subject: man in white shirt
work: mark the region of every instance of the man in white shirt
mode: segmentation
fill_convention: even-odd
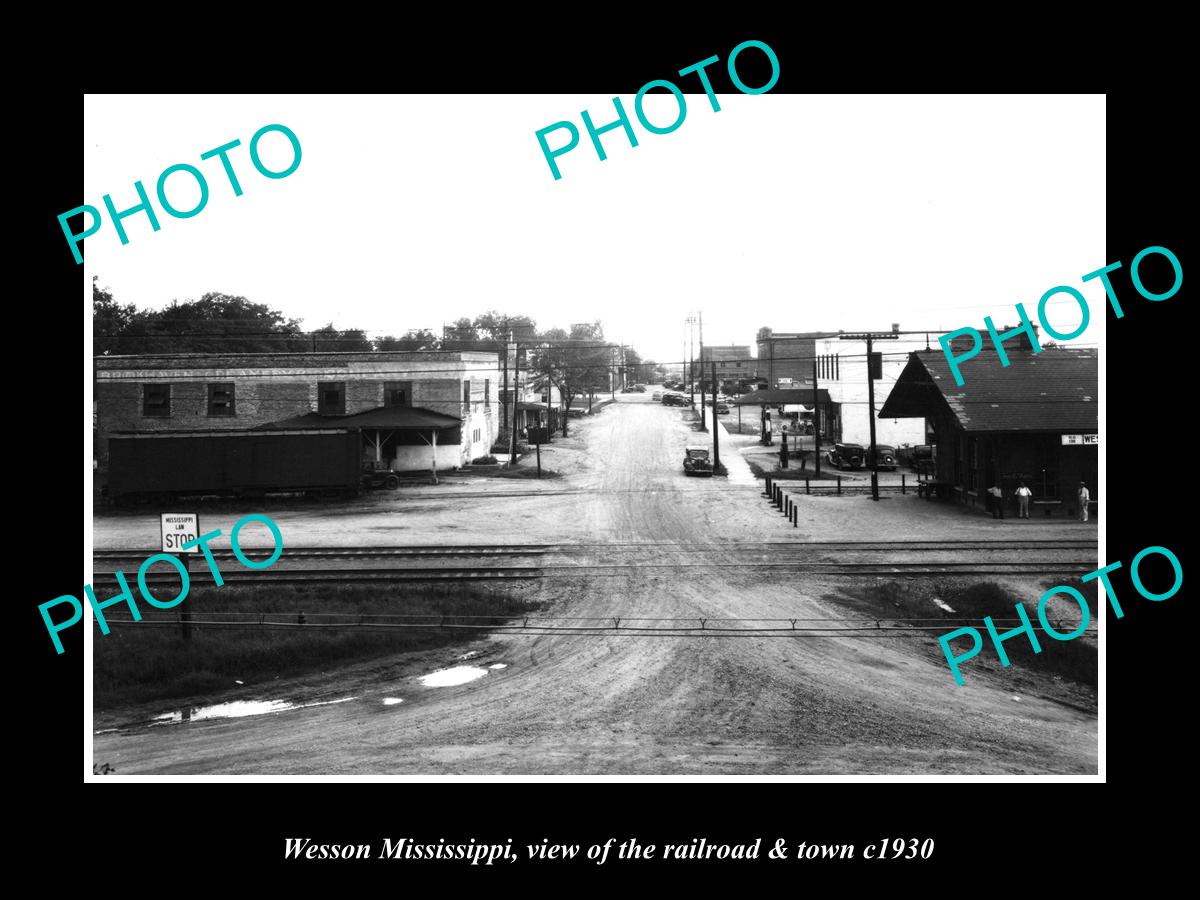
[[[1078,493],[1079,520],[1085,522],[1089,520],[1090,494],[1085,482],[1081,480]]]
[[[1029,506],[1032,492],[1022,481],[1015,493],[1018,500],[1018,505],[1019,509],[1018,518],[1029,519]]]

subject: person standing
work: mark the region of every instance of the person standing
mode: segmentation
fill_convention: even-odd
[[[1090,493],[1084,481],[1081,481],[1079,486],[1078,497],[1079,520],[1085,522],[1089,520]]]
[[[989,498],[989,504],[994,518],[1004,519],[1002,496],[1002,490],[998,485],[994,485],[987,490]]]
[[[1029,519],[1029,508],[1032,491],[1021,481],[1015,493],[1018,500],[1018,518]]]

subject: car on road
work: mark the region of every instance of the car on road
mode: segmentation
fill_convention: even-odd
[[[701,446],[687,446],[685,450],[685,456],[683,462],[684,474],[713,476],[713,465],[710,455],[709,448]]]
[[[833,450],[829,452],[828,461],[839,469],[862,469],[866,456],[865,448],[861,444],[845,443],[837,443]]]
[[[895,471],[897,467],[897,458],[894,446],[876,444],[873,452],[868,450],[865,460],[865,465],[868,469],[872,467],[873,460],[877,457],[878,461],[877,468],[882,470]]]
[[[661,391],[654,391],[652,394],[652,401],[661,401],[663,395]]]
[[[688,399],[685,395],[677,393],[668,393],[663,396],[662,403],[668,406],[681,406],[685,407],[689,405]]]
[[[718,414],[722,415],[730,413],[730,408],[728,404],[722,401],[718,401],[716,405],[716,410]]]

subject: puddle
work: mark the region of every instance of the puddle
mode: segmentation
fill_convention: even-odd
[[[403,698],[385,697],[382,701],[385,706],[395,705],[399,704],[403,702]]]
[[[354,696],[335,700],[298,704],[283,700],[234,701],[203,707],[189,707],[153,717],[152,725],[164,725],[218,718],[238,718],[341,703],[356,699]]]
[[[486,675],[488,670],[474,666],[458,666],[437,671],[420,677],[421,684],[430,687],[457,686],[477,679]]]
[[[496,663],[489,666],[488,668],[494,670],[499,670],[507,668],[507,664],[500,663]]]
[[[943,610],[950,613],[954,613],[956,611],[938,597],[932,597],[933,603]]]

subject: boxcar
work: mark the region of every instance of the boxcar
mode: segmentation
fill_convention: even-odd
[[[361,475],[361,436],[356,429],[328,431],[179,432],[151,434],[110,434],[107,497],[114,502],[137,502],[188,494],[237,496],[299,491],[326,494],[353,494],[359,491]]]

